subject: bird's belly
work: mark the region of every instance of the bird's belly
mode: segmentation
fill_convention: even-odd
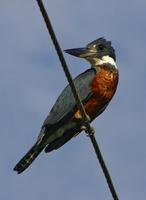
[[[53,131],[53,135],[52,133],[48,138],[48,143],[51,143],[56,140],[62,137],[63,137],[63,135],[69,131],[73,130],[72,131],[73,136],[77,131],[74,130],[76,130],[76,126],[77,126],[76,122],[72,120],[69,120],[68,123],[66,123],[55,131],[54,133]]]

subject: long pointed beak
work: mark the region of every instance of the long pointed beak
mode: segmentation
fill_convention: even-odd
[[[86,48],[80,48],[70,49],[64,50],[65,52],[74,56],[82,58],[86,58],[94,55],[97,53],[95,50],[91,49],[84,47]]]

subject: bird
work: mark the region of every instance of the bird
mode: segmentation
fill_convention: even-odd
[[[86,60],[90,63],[90,68],[73,79],[76,88],[84,107],[87,114],[91,122],[97,117],[105,110],[115,93],[117,88],[119,77],[119,71],[116,64],[116,57],[115,50],[112,45],[111,41],[107,41],[104,37],[101,37],[89,43],[83,48],[76,48],[64,50],[67,53],[76,57],[82,58]],[[71,139],[81,133],[83,129],[83,124],[84,124],[82,116],[72,93],[70,85],[67,85],[64,90],[60,94],[45,120],[42,126],[39,134],[34,144],[31,148],[26,154],[16,165],[13,169],[19,174],[29,167],[36,158],[43,150],[47,153],[60,148]]]

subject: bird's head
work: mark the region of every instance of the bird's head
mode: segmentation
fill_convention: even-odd
[[[104,63],[109,63],[116,66],[115,61],[116,61],[116,57],[114,48],[111,46],[111,42],[103,38],[99,38],[90,43],[86,45],[87,46],[83,48],[79,48],[69,49],[65,50],[65,52],[74,56],[86,59],[88,61],[93,65],[96,65]]]

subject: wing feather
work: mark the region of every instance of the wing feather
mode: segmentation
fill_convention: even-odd
[[[46,119],[44,122],[43,127],[48,126],[52,126],[57,125],[61,123],[68,118],[72,116],[77,108],[76,103],[76,102],[72,93],[71,89],[69,85],[67,85],[65,89],[62,92],[55,103]],[[86,101],[91,97],[92,93],[91,87],[91,83],[94,77],[96,72],[94,68],[91,68],[78,76],[74,79],[74,83],[75,85],[82,102],[84,103]]]

